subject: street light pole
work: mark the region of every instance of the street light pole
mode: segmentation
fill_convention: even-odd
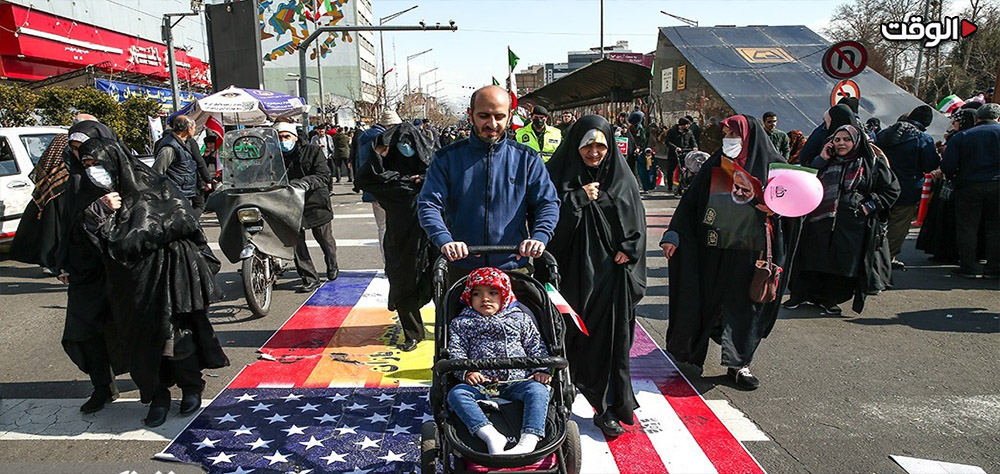
[[[383,31],[379,30],[380,44],[380,50],[382,73],[382,82],[383,110],[388,108],[388,103],[386,79],[386,72],[384,52],[384,44]],[[414,6],[392,14],[385,17],[381,17],[379,21],[379,26],[381,26],[387,22],[397,17],[418,7],[418,5],[414,5]]]
[[[432,69],[419,74],[418,75],[418,90],[422,92],[424,92],[422,85],[422,77],[430,73],[437,71],[439,69],[436,67]]]
[[[178,81],[173,43],[172,28],[185,17],[190,16],[197,16],[201,7],[201,1],[192,1],[191,6],[193,11],[185,13],[172,13],[164,14],[162,18],[161,31],[162,40],[166,43],[168,66],[172,95],[172,101],[173,111],[176,112],[180,107],[180,103]],[[175,23],[170,20],[175,17],[179,18]]]
[[[410,61],[415,58],[422,55],[427,53],[433,50],[433,47],[424,51],[411,55],[407,56],[406,64],[407,72],[407,80],[406,95],[412,95],[411,83],[411,79],[409,65]],[[412,113],[409,103],[404,95],[404,102],[407,103],[407,113],[408,115]]]
[[[306,78],[306,53],[308,46],[318,38],[320,34],[333,32],[368,31],[457,31],[457,26],[454,21],[450,21],[448,26],[443,26],[439,24],[432,26],[428,26],[422,22],[417,26],[325,26],[318,28],[306,38],[300,42],[297,46],[299,58],[299,67],[301,76],[299,80],[300,88],[300,93],[305,97],[308,91],[308,86]],[[308,110],[302,113],[303,124],[308,124]]]
[[[321,48],[319,43],[315,48],[317,72],[319,97],[321,123],[326,120],[326,112],[324,95],[322,70],[321,61]],[[314,24],[314,29],[319,28],[319,0],[314,0],[314,13],[315,17]],[[308,98],[304,98],[308,101]],[[304,124],[305,127],[308,124]]]

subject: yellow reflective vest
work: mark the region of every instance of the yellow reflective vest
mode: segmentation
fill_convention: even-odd
[[[543,162],[547,162],[558,147],[562,138],[561,131],[556,127],[549,125],[546,126],[542,139],[542,146],[540,147],[533,129],[533,125],[528,125],[517,130],[515,134],[515,138],[517,142],[528,146],[535,150],[540,152]]]

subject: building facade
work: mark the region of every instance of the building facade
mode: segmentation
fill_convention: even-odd
[[[314,116],[325,115],[327,121],[353,126],[357,121],[372,122],[377,96],[374,36],[372,32],[324,33],[309,47],[307,55],[308,95],[307,102],[314,107]],[[274,0],[259,0],[265,88],[301,95],[298,89],[299,65],[297,45],[320,26],[372,26],[372,0],[342,0],[330,1],[308,0],[293,0],[282,3]],[[324,115],[320,110],[320,84],[322,80]]]

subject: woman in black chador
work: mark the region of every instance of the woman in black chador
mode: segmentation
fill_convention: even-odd
[[[722,346],[721,362],[737,386],[750,390],[759,387],[759,380],[748,370],[761,339],[768,335],[776,319],[780,297],[767,304],[753,302],[749,293],[756,262],[766,247],[767,217],[770,211],[755,192],[752,177],[760,184],[766,183],[769,165],[786,161],[772,146],[760,122],[752,116],[736,115],[721,121],[723,144],[702,167],[681,199],[660,245],[669,261],[669,324],[666,337],[666,349],[677,361],[703,368],[710,338]],[[773,215],[769,218],[774,263],[783,267],[786,259],[786,232],[780,219]],[[731,190],[713,186],[713,178],[721,182],[726,166],[732,171],[731,162],[743,169],[732,172]]]
[[[98,138],[89,140],[80,148],[81,162],[87,177],[95,186],[107,192],[117,192],[120,199],[100,199],[98,207],[91,207],[84,215],[85,225],[100,240],[114,325],[123,342],[129,371],[140,391],[142,401],[151,405],[144,424],[151,427],[160,426],[166,419],[171,400],[169,388],[176,383],[182,390],[181,414],[194,413],[200,406],[204,382],[201,376],[201,369],[222,367],[229,364],[207,318],[208,302],[221,294],[214,280],[213,266],[205,259],[206,241],[190,202],[162,177],[128,153],[115,141]]]
[[[631,384],[629,356],[634,334],[636,306],[646,291],[645,242],[645,213],[636,181],[614,141],[611,125],[601,116],[589,115],[576,121],[546,166],[561,201],[560,218],[553,237],[547,248],[558,260],[562,280],[560,289],[565,298],[584,320],[589,336],[574,329],[569,330],[566,341],[572,380],[596,411],[595,424],[609,437],[624,433],[620,423],[633,424],[633,411],[637,406]]]

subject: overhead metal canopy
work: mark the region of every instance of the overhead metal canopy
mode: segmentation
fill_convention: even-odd
[[[637,98],[648,96],[651,77],[650,68],[637,64],[613,60],[605,58],[593,62],[520,98],[540,104],[553,111],[610,102],[627,102]]]
[[[797,129],[809,132],[817,125],[831,105],[831,92],[838,81],[823,73],[821,64],[823,53],[831,44],[806,26],[753,26],[749,27],[660,27],[660,39],[656,57],[654,87],[667,104],[691,102],[690,94],[700,94],[704,92],[698,85],[704,81],[737,113],[759,117],[766,111],[773,111],[779,116],[779,127],[785,130]],[[870,68],[851,79],[860,87],[861,118],[878,117],[885,127],[896,122],[897,117],[924,103]],[[664,68],[675,68],[687,64],[687,89],[680,91],[675,87],[663,87],[661,75]],[[948,125],[947,117],[935,111],[935,118],[928,132],[939,137]]]

